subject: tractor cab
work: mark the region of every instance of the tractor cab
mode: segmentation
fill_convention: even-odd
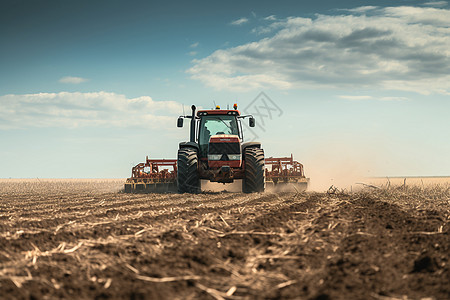
[[[198,111],[197,115],[199,118],[197,130],[197,139],[199,147],[199,159],[208,158],[208,160],[219,160],[222,158],[217,158],[217,154],[219,154],[221,146],[229,143],[226,142],[233,142],[234,146],[238,146],[240,149],[240,144],[243,139],[242,127],[239,110],[221,110],[217,109],[215,110],[206,110]],[[215,153],[216,156],[207,156]],[[226,149],[222,149],[225,151],[226,154]],[[240,152],[234,154],[239,154]]]
[[[195,115],[195,106],[193,109],[193,116],[180,116],[178,120],[178,127],[183,127],[183,118],[191,118],[191,138],[190,143],[195,143],[198,147],[198,155],[201,160],[211,160],[208,156],[210,154],[217,154],[218,149],[226,143],[223,142],[231,142],[233,148],[236,148],[237,143],[240,149],[244,137],[241,120],[247,117],[249,117],[249,126],[254,128],[255,124],[253,116],[241,116],[236,104],[234,104],[233,110],[221,110],[219,106],[216,106],[216,109],[206,110],[199,110]],[[216,160],[216,156],[211,156],[212,160]],[[231,153],[234,154],[240,154],[238,153]]]

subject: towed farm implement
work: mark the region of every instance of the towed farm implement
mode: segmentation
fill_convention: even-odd
[[[192,105],[192,114],[188,116],[180,116],[177,123],[177,127],[183,127],[184,118],[191,119],[190,126],[190,141],[179,143],[178,159],[151,159],[147,157],[145,163],[140,163],[133,167],[131,177],[125,181],[124,192],[162,192],[197,193],[201,191],[201,180],[207,180],[211,182],[231,183],[235,180],[242,180],[242,191],[246,193],[263,192],[267,184],[276,187],[287,184],[292,184],[296,190],[306,190],[310,179],[305,177],[302,164],[290,157],[266,158],[260,142],[243,142],[242,119],[249,118],[249,127],[255,127],[255,119],[250,115],[242,116],[238,110],[236,103],[232,110],[221,110],[218,106],[213,110],[201,110],[196,113],[196,107]]]

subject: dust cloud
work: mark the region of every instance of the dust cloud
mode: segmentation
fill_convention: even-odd
[[[214,182],[210,182],[207,180],[201,180],[201,188],[203,192],[224,192],[222,191],[230,192],[234,192],[239,193],[237,192],[242,192],[242,180],[236,180],[232,183],[226,183],[226,184]]]
[[[343,163],[341,165],[337,164],[333,165],[329,165],[311,164],[310,166],[311,170],[305,175],[311,178],[310,185],[308,190],[313,191],[322,192],[328,190],[332,186],[342,189],[352,190],[358,187],[359,183],[363,183],[367,180],[358,169],[357,167],[355,168],[350,167]]]
[[[367,147],[363,145],[359,145],[355,148],[345,143],[337,143],[330,142],[325,145],[316,151],[311,156],[304,159],[298,157],[299,161],[304,164],[305,173],[306,177],[310,178],[310,184],[308,190],[313,191],[322,192],[327,190],[332,186],[342,189],[353,190],[363,187],[360,183],[367,183],[369,177],[374,177],[379,172],[378,168],[377,160],[379,156],[375,153],[373,149],[366,149]]]
[[[223,183],[210,182],[206,180],[201,180],[201,187],[203,192],[221,192],[242,193],[242,180],[236,180],[232,183],[222,184]],[[304,191],[304,186],[296,184],[279,184],[275,186],[270,183],[266,183],[266,187],[265,191],[270,193],[293,192],[297,192]]]

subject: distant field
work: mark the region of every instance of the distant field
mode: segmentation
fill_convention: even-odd
[[[93,193],[104,192],[117,192],[123,189],[125,179],[45,179],[31,178],[29,179],[0,179],[0,194],[19,193],[21,194],[40,193],[46,192],[53,193],[60,191],[64,192],[64,191]]]
[[[19,185],[21,189],[25,187],[31,190],[41,189],[45,186],[46,189],[73,188],[81,190],[92,190],[92,187],[96,187],[97,191],[108,192],[118,191],[123,189],[125,178],[121,179],[62,179],[58,178],[54,179],[42,179],[38,178],[18,179],[14,178],[8,179],[4,179],[0,178],[0,188],[11,190],[17,189]],[[396,186],[405,184],[411,186],[450,185],[450,176],[428,176],[424,177],[376,177],[366,178],[358,180],[359,183],[372,184],[378,186],[384,186],[389,184]],[[209,191],[223,191],[225,186],[228,191],[236,192],[240,190],[241,183],[238,179],[236,183],[224,185],[219,183],[210,183],[206,181],[202,181],[202,189]],[[348,182],[342,186],[338,185],[339,188],[345,187],[350,184],[356,186],[357,181],[350,183]],[[311,178],[311,182],[315,184],[315,178]]]
[[[428,177],[384,177],[368,178],[367,181],[369,184],[380,185],[388,185],[390,181],[390,185],[403,185],[404,183],[411,186],[415,186],[446,185],[450,185],[450,176],[432,176]]]

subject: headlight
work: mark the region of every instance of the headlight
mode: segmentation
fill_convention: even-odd
[[[240,154],[228,154],[229,161],[230,160],[240,160],[241,156]]]
[[[220,160],[222,156],[222,154],[209,154],[208,156],[208,160]]]

